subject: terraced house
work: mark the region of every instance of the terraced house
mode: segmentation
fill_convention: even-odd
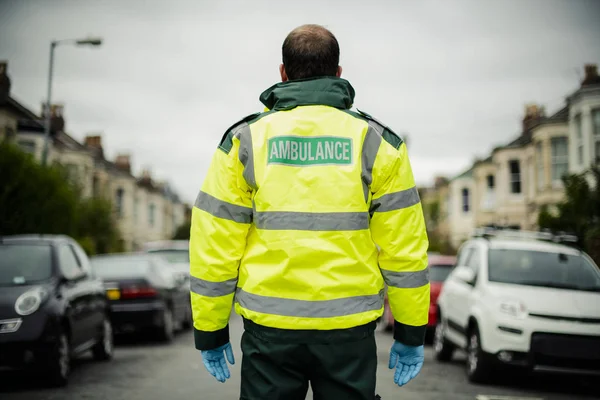
[[[526,105],[519,136],[505,145],[495,148],[488,157],[477,161],[465,171],[433,189],[443,207],[440,218],[451,243],[455,248],[469,236],[476,227],[498,225],[520,229],[537,229],[538,216],[543,206],[551,209],[565,196],[561,177],[566,173],[580,173],[588,170],[591,166],[600,164],[600,80],[596,65],[585,65],[585,76],[578,89],[566,97],[566,105],[548,116],[543,107],[535,104]]]
[[[155,181],[148,170],[143,171],[141,175],[136,177],[132,172],[130,154],[118,154],[115,160],[111,161],[105,157],[101,134],[88,135],[82,144],[66,132],[63,105],[54,105],[48,110],[42,109],[42,116],[37,115],[10,95],[11,82],[7,72],[8,63],[0,61],[0,141],[4,138],[15,141],[24,151],[32,154],[37,160],[41,160],[44,140],[44,127],[42,117],[47,112],[51,112],[51,137],[48,154],[48,163],[60,163],[67,168],[72,183],[78,185],[81,189],[83,197],[97,196],[109,199],[112,203],[115,216],[124,241],[123,245],[126,250],[138,250],[144,242],[171,238],[176,230],[184,221],[188,206],[183,203],[168,182]]]

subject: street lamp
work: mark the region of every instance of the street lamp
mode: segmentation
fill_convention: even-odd
[[[47,91],[45,123],[44,128],[44,144],[42,156],[42,165],[46,165],[47,161],[51,120],[51,104],[52,84],[53,74],[54,50],[58,45],[65,44],[71,44],[77,46],[91,46],[96,47],[102,45],[102,39],[95,37],[90,37],[83,39],[72,39],[56,40],[51,42],[50,49],[49,70]]]

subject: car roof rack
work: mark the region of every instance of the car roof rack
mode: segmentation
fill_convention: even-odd
[[[528,231],[512,229],[507,229],[495,227],[484,227],[475,229],[472,237],[478,237],[486,239],[495,238],[520,239],[527,240],[533,240],[575,245],[578,241],[578,237],[574,235],[563,232],[559,232],[553,233],[547,230],[537,231]]]

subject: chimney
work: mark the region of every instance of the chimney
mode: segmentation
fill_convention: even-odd
[[[155,189],[154,184],[153,180],[152,182],[151,172],[148,168],[144,168],[141,173],[141,177],[138,179],[138,183],[142,186],[151,190]]]
[[[4,103],[8,98],[10,94],[11,85],[11,81],[7,73],[8,62],[3,59],[0,63],[0,104]]]
[[[50,106],[51,130],[51,134],[55,135],[56,133],[60,132],[64,132],[65,128],[65,122],[63,114],[64,112],[64,105],[60,104],[51,104]],[[45,119],[47,115],[47,108],[46,103],[42,103],[42,117]]]
[[[131,174],[131,170],[130,155],[128,154],[118,154],[115,160],[115,164],[117,168],[130,174]]]
[[[597,65],[595,64],[587,64],[584,66],[585,76],[581,84],[582,87],[585,86],[589,85],[600,84],[600,77],[598,76],[598,72]]]
[[[442,176],[436,176],[434,179],[434,188],[438,188],[442,187],[446,185],[448,181],[446,177]]]
[[[101,137],[100,135],[89,135],[85,137],[85,147],[89,149],[93,153],[95,157],[99,157],[102,158],[104,157]]]
[[[522,133],[524,134],[529,133],[530,130],[539,123],[544,116],[544,108],[535,104],[531,103],[525,105],[525,114],[522,121]]]

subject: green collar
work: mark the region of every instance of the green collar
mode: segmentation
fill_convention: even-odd
[[[351,108],[354,100],[355,92],[353,88],[349,82],[343,79],[334,77],[320,77],[282,82],[274,85],[262,93],[259,100],[270,110],[289,110],[298,106],[313,105],[324,105],[342,109],[347,109]]]

